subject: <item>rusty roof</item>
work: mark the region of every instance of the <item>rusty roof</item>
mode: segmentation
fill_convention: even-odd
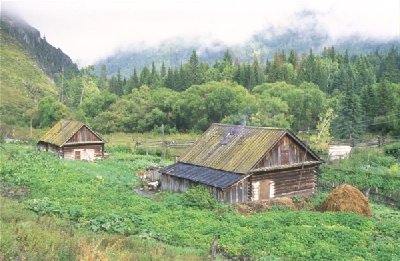
[[[218,124],[213,124],[186,152],[180,159],[179,162],[230,172],[245,174],[249,172],[256,164],[280,139],[284,135],[289,132],[283,128],[254,127],[248,126],[241,126]]]
[[[71,120],[63,119],[62,119],[54,125],[45,135],[41,137],[39,141],[61,146],[65,143],[77,132],[84,126],[85,126],[102,141],[104,142],[102,138],[85,124],[83,122]]]

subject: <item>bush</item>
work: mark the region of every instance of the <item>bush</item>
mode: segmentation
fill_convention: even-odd
[[[199,185],[194,187],[187,190],[183,197],[183,205],[188,207],[192,207],[202,209],[213,209],[217,203],[213,196],[210,193],[206,187],[204,186]]]
[[[107,152],[112,153],[132,153],[132,150],[130,146],[128,145],[115,145],[113,146],[107,146],[106,148]]]

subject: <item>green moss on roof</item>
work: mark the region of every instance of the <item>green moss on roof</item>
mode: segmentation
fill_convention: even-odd
[[[213,124],[180,159],[180,162],[232,172],[245,174],[249,172],[263,156],[285,133],[287,129],[279,128],[253,127],[237,126],[218,124]]]
[[[40,141],[60,146],[63,144],[75,134],[81,127],[85,125],[83,122],[76,121],[70,120],[62,119],[49,130],[45,135],[41,137]]]

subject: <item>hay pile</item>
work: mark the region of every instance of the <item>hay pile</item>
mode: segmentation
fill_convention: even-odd
[[[360,215],[367,216],[371,216],[371,212],[368,200],[362,193],[362,192],[355,188],[349,185],[344,184],[340,186],[333,190],[325,200],[321,206],[320,209],[321,212],[330,211],[338,211],[353,212]]]

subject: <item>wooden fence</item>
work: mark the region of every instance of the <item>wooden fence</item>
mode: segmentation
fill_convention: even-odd
[[[387,206],[396,207],[400,209],[400,191],[382,192],[377,188],[374,188],[366,187],[364,188],[358,188],[368,199],[378,203],[381,203],[387,205]],[[329,182],[318,180],[317,186],[317,190],[326,191],[331,191],[335,188],[343,184],[347,184],[355,187],[357,187],[353,185],[346,182],[340,182],[342,181],[334,182]]]
[[[341,140],[337,140],[329,144],[332,145],[347,145],[353,147],[382,147],[388,144],[399,142],[400,142],[400,137],[397,137],[387,138],[383,136],[377,136],[376,138],[370,139],[355,139]]]

